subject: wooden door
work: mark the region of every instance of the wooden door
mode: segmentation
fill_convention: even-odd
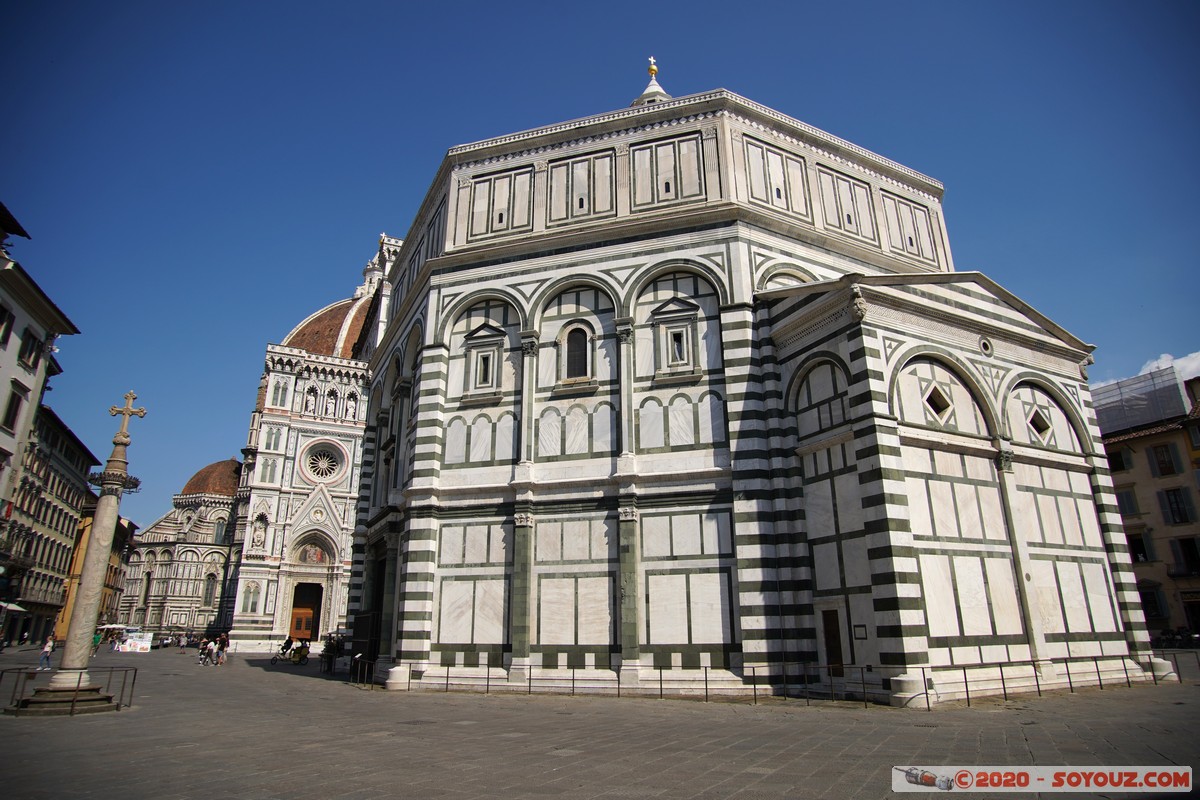
[[[296,608],[294,607],[292,611],[290,631],[289,632],[291,637],[296,640],[305,639],[311,639],[313,634],[313,625],[314,609],[303,607]]]

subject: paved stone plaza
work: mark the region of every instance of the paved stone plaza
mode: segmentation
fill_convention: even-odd
[[[271,664],[261,655],[237,655],[223,668],[197,666],[193,649],[183,656],[173,649],[142,654],[100,653],[95,665],[139,667],[133,707],[116,713],[70,718],[0,718],[0,748],[4,765],[3,798],[47,798],[356,798],[598,797],[889,798],[892,765],[1200,765],[1200,678],[1193,653],[1182,654],[1183,684],[1081,691],[1037,698],[935,707],[933,712],[777,699],[758,703],[586,697],[411,693],[362,690],[320,674],[315,658],[306,668]],[[0,669],[37,665],[37,649],[29,647],[0,654]],[[0,687],[6,704],[13,686],[11,672]]]

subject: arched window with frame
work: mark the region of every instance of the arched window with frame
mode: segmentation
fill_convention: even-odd
[[[227,520],[223,518],[219,518],[215,521],[214,528],[214,542],[217,544],[227,544],[226,540]]]
[[[576,326],[568,331],[566,338],[564,379],[569,380],[575,380],[587,378],[591,375],[589,352],[589,333],[584,327]]]
[[[216,575],[211,573],[205,576],[202,604],[205,607],[213,607],[216,593],[217,579]]]
[[[150,598],[151,586],[153,580],[154,574],[152,571],[147,571],[144,576],[144,584],[142,588],[141,599],[140,606],[147,606]]]

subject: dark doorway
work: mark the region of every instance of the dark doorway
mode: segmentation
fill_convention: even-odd
[[[319,637],[320,633],[319,626],[323,588],[320,584],[302,583],[295,587],[293,597],[289,635],[294,639],[303,639],[312,641]]]
[[[843,656],[841,644],[839,616],[837,610],[822,610],[822,617],[824,641],[827,662],[829,669],[828,673],[830,677],[842,677],[844,673],[843,666]]]

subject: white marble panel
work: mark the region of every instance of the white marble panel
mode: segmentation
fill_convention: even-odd
[[[505,580],[501,578],[476,580],[474,642],[478,644],[500,644],[504,642],[506,610],[504,601],[505,593]]]
[[[591,538],[591,544],[590,557],[594,560],[607,560],[617,558],[617,521],[606,518],[592,521],[590,528]]]
[[[590,548],[589,521],[585,519],[575,518],[564,521],[563,528],[563,560],[588,560],[590,556]]]
[[[984,562],[997,635],[1010,635],[1022,633],[1024,629],[1011,564],[1007,559],[995,558],[985,558]]]
[[[575,578],[544,578],[539,582],[540,592],[538,612],[539,616],[539,642],[543,644],[555,644],[568,645],[575,644]]]
[[[690,575],[691,621],[692,643],[723,643],[731,640],[727,597],[726,575],[719,573],[698,573]]]
[[[511,529],[510,525],[493,525],[490,530],[489,539],[489,559],[490,563],[503,564],[508,563],[508,555],[510,551]]]
[[[828,535],[836,533],[832,508],[832,500],[829,481],[821,481],[805,485],[805,512],[807,532],[810,538]]]
[[[933,531],[932,526],[931,513],[926,492],[926,479],[909,477],[905,481],[909,508],[911,532],[916,535],[932,535]]]
[[[721,547],[721,530],[722,514],[705,513],[700,516],[701,536],[701,544],[702,552],[708,554],[714,554],[725,552]]]
[[[1002,541],[1007,539],[1006,519],[1001,506],[999,491],[996,487],[977,487],[983,521],[983,532],[986,539]]]
[[[974,556],[957,556],[953,560],[960,615],[962,620],[963,634],[968,636],[989,635],[993,633],[989,613],[987,592],[984,582],[983,569],[979,558]]]
[[[932,472],[931,463],[931,456],[930,451],[922,448],[907,446],[901,448],[903,468],[907,471],[925,474]]]
[[[1058,581],[1053,562],[1042,560],[1035,560],[1030,563],[1029,570],[1031,577],[1034,610],[1045,632],[1050,633],[1061,633],[1065,631],[1062,615],[1062,608],[1058,591]]]
[[[949,559],[943,555],[920,554],[919,561],[930,635],[938,637],[959,636],[960,632],[950,571]]]
[[[691,445],[695,443],[694,407],[690,399],[686,397],[676,397],[670,402],[669,423],[669,442],[671,446]]]
[[[1068,491],[1070,487],[1068,482],[1067,473],[1059,469],[1044,468],[1043,473],[1046,482],[1047,488],[1057,491]]]
[[[642,546],[642,557],[648,559],[669,557],[671,553],[670,530],[670,518],[662,515],[641,516]]]
[[[510,414],[504,414],[497,422],[495,428],[495,459],[500,460],[513,460],[515,456],[514,443],[514,433],[515,417]]]
[[[488,525],[468,525],[466,529],[464,540],[464,562],[469,563],[482,563],[487,561],[488,539]]]
[[[732,535],[730,528],[730,517],[728,513],[721,512],[707,515],[710,519],[715,518],[715,524],[717,532],[717,538],[718,550],[711,551],[725,555],[729,555],[733,554]]]
[[[991,481],[995,481],[995,468],[992,462],[987,459],[974,456],[965,456],[966,476],[972,480]]]
[[[939,450],[933,452],[933,456],[936,473],[940,476],[947,477],[964,477],[964,473],[962,463],[962,458],[959,454]]]
[[[440,550],[439,557],[442,564],[459,564],[463,562],[463,547],[464,531],[461,526],[443,526],[440,533]]]
[[[458,581],[442,580],[440,584],[439,643],[468,643],[472,641],[472,620],[474,604],[474,583],[469,581]]]
[[[814,565],[814,580],[817,590],[825,590],[841,587],[841,577],[838,562],[836,544],[832,543],[816,544],[812,549]]]
[[[1098,632],[1109,632],[1118,630],[1113,614],[1112,596],[1105,566],[1097,563],[1082,564],[1082,572],[1086,593],[1087,601],[1090,607],[1094,628]]]
[[[536,560],[541,561],[562,561],[562,546],[561,541],[562,537],[561,522],[546,522],[538,521],[536,525]]]
[[[713,395],[709,394],[698,402],[699,443],[710,443],[724,441],[724,436],[721,427],[721,401]]]
[[[567,413],[565,421],[565,454],[583,454],[589,452],[590,448],[589,418],[587,410],[580,406],[573,406]]]
[[[603,383],[612,379],[615,373],[614,366],[617,361],[617,345],[615,341],[607,339],[601,342],[595,353],[595,366],[593,373],[596,380]]]
[[[610,453],[616,451],[617,447],[614,437],[615,433],[615,413],[613,407],[607,404],[602,404],[596,407],[592,415],[592,432],[591,452],[598,453]]]
[[[673,575],[653,575],[648,577],[649,644],[688,643],[687,623],[686,590],[687,576],[683,573]]]
[[[609,576],[578,577],[577,586],[578,610],[578,643],[588,645],[602,645],[611,643],[613,639],[613,624],[611,582]]]
[[[1088,616],[1087,601],[1084,591],[1078,564],[1071,562],[1055,562],[1056,569],[1061,590],[1068,632],[1091,632],[1091,623]]]
[[[653,375],[655,368],[654,339],[653,328],[639,327],[635,332],[634,341],[636,377],[649,377]]]
[[[958,513],[960,535],[965,538],[983,538],[983,522],[980,516],[976,487],[968,484],[953,484],[953,492]]]
[[[1069,545],[1078,546],[1083,542],[1082,532],[1079,525],[1078,510],[1074,498],[1068,497],[1056,497],[1059,514],[1059,517],[1062,521],[1064,542]]]
[[[1076,500],[1081,526],[1081,538],[1084,546],[1095,547],[1103,547],[1103,540],[1099,525],[1096,508],[1089,500],[1080,499]]]
[[[664,443],[664,417],[662,408],[657,402],[646,402],[639,410],[638,417],[639,445],[641,449],[662,447]]]
[[[955,514],[953,493],[951,485],[943,481],[930,481],[930,496],[935,535],[946,537],[956,537],[960,535]]]
[[[551,457],[560,455],[561,449],[561,417],[556,409],[546,409],[539,418],[538,427],[538,454],[542,457]]]
[[[843,567],[845,572],[846,586],[871,586],[870,564],[868,556],[868,540],[864,538],[845,539],[842,543]]]
[[[674,515],[671,519],[672,535],[672,555],[698,555],[702,553],[700,529],[700,516],[694,513]]]
[[[492,457],[492,441],[493,425],[487,417],[482,415],[474,420],[471,426],[470,461],[474,462],[489,461]]]
[[[834,477],[837,501],[839,532],[844,533],[862,530],[864,523],[861,490],[857,473],[848,473]]]
[[[1037,507],[1041,537],[1042,541],[1052,544],[1063,544],[1061,525],[1058,519],[1057,504],[1052,496],[1035,495],[1035,500]]]
[[[446,429],[445,464],[456,464],[465,462],[466,427],[463,419],[457,418],[450,422]]]
[[[557,382],[557,356],[555,348],[545,347],[539,349],[537,361],[537,378],[539,387],[553,387]],[[556,332],[543,329],[542,333],[546,337],[551,339]],[[555,328],[561,327],[556,324]]]

